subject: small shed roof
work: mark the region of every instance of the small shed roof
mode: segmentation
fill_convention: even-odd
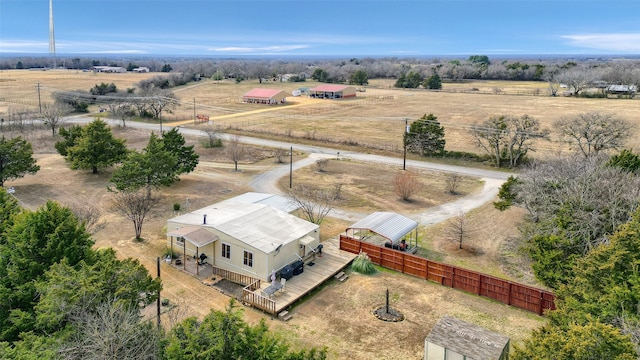
[[[248,92],[243,95],[244,98],[265,99],[270,99],[275,97],[281,93],[285,95],[287,94],[282,90],[276,89],[254,88]]]
[[[450,316],[446,315],[439,320],[425,340],[474,359],[500,359],[505,348],[509,344],[510,338],[503,335],[492,332],[484,328],[466,322]]]
[[[267,205],[280,210],[290,213],[300,208],[288,198],[275,194],[252,192],[248,192],[223,201],[220,203],[232,203],[255,204],[260,204]]]
[[[168,233],[169,236],[181,237],[188,241],[197,247],[201,247],[211,243],[217,240],[218,236],[206,229],[194,226],[187,226]]]
[[[381,236],[390,240],[395,243],[404,236],[418,226],[417,222],[399,214],[392,212],[375,212],[361,220],[350,226],[347,230],[354,229],[367,229]]]
[[[310,89],[310,91],[334,92],[337,92],[342,91],[351,87],[352,86],[345,85],[325,84],[315,87]]]

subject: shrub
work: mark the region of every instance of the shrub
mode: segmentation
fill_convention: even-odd
[[[172,259],[174,259],[178,257],[176,252],[169,248],[165,248],[165,249],[162,254],[162,257],[165,258],[168,256],[171,256]]]
[[[173,206],[173,211],[178,212],[176,211],[180,211],[181,207],[180,203],[174,203]]]
[[[362,252],[354,259],[350,268],[354,271],[365,275],[369,275],[376,274],[377,270],[366,253]]]

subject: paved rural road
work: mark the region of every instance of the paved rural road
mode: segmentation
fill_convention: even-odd
[[[412,168],[437,171],[479,177],[485,184],[480,191],[455,201],[427,209],[423,212],[411,217],[423,225],[435,224],[446,220],[463,212],[467,212],[490,201],[497,195],[499,188],[508,177],[513,174],[505,172],[411,160],[407,160],[406,164],[408,168]],[[364,162],[396,165],[400,168],[404,159],[335,149],[325,147],[305,145],[247,137],[242,136],[239,141],[248,144],[276,148],[280,148],[288,150],[292,147],[296,151],[308,153],[308,157],[292,164],[293,170],[314,164],[318,159],[325,158],[346,158]],[[256,192],[283,194],[277,185],[277,180],[284,176],[288,176],[290,171],[290,164],[283,164],[256,176],[251,180],[250,185]],[[369,214],[344,211],[335,208],[329,215],[353,221],[359,220]],[[128,121],[126,126],[160,132],[158,124],[152,124]],[[84,115],[66,118],[65,122],[86,123],[94,119]],[[181,133],[192,136],[206,136],[204,132],[196,129],[180,128]],[[111,119],[105,119],[111,126],[118,126],[122,121]],[[229,139],[230,135],[221,134],[222,140]],[[171,128],[165,125],[165,129]]]

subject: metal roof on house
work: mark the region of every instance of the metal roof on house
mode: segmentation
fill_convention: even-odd
[[[265,253],[270,253],[276,249],[278,245],[291,243],[318,229],[318,225],[312,223],[297,217],[286,212],[264,204],[248,204],[228,202],[220,202],[168,220],[168,221],[189,226],[197,226],[203,228],[211,228],[226,234],[252,247]]]
[[[268,205],[277,209],[290,213],[294,211],[299,209],[299,206],[287,198],[279,195],[273,194],[252,192],[248,192],[237,196],[223,201],[220,203],[238,203],[261,204]]]
[[[347,228],[347,231],[351,229],[367,229],[381,236],[390,240],[395,243],[418,226],[417,222],[399,214],[391,212],[375,212]]]
[[[286,97],[286,92],[282,91],[284,90],[272,89],[258,88],[254,88],[248,92],[243,95],[244,98],[266,99],[270,99],[281,93],[285,95]]]
[[[339,92],[351,87],[352,86],[342,85],[328,84],[324,84],[310,89],[308,90],[311,91],[332,92]]]
[[[509,344],[510,338],[500,334],[492,332],[484,328],[466,322],[450,316],[446,315],[439,320],[425,340],[451,350],[470,358],[477,359],[500,359],[504,350]]]

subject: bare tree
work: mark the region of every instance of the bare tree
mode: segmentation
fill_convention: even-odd
[[[541,130],[540,125],[538,120],[527,115],[524,115],[520,117],[508,117],[507,127],[508,133],[506,139],[506,150],[509,157],[510,167],[516,167],[524,156],[530,151],[534,151],[533,144],[533,139],[544,140],[548,140],[548,130]]]
[[[459,214],[449,220],[444,230],[446,238],[451,241],[459,244],[459,249],[463,249],[463,243],[468,239],[470,230],[469,231],[469,226],[464,213],[460,212]]]
[[[101,211],[96,207],[89,204],[78,204],[71,208],[77,219],[83,223],[87,232],[94,234],[105,226],[105,222],[101,221]]]
[[[71,360],[76,359],[115,359],[150,360],[159,358],[162,339],[162,331],[151,322],[142,320],[138,310],[124,305],[115,300],[97,306],[96,312],[81,311],[72,318],[72,322],[77,330],[60,348],[59,353],[62,358]]]
[[[421,183],[419,182],[417,174],[413,171],[409,170],[404,170],[398,172],[395,177],[393,182],[394,188],[395,193],[404,201],[411,201],[411,197],[421,188]]]
[[[290,190],[288,195],[291,202],[297,206],[302,212],[305,218],[309,221],[319,225],[333,208],[337,197],[333,191],[313,188],[307,185],[297,185]]]
[[[507,127],[505,119],[505,116],[494,116],[480,124],[476,124],[472,127],[471,132],[475,139],[478,146],[484,150],[495,159],[497,167],[500,167],[501,161],[502,146],[507,135]]]
[[[40,116],[45,126],[51,127],[52,132],[52,136],[55,136],[56,130],[60,125],[66,115],[70,114],[73,110],[72,107],[66,104],[44,104],[41,111]]]
[[[205,142],[205,147],[209,148],[220,147],[221,145],[220,131],[218,127],[210,126],[203,128],[203,132],[206,134],[207,140],[206,144]]]
[[[278,148],[273,151],[273,155],[277,164],[285,163],[284,162],[283,158],[288,154],[288,153],[289,152],[284,149]]]
[[[172,111],[178,104],[177,98],[174,93],[169,90],[155,88],[151,88],[143,95],[148,97],[147,104],[149,109],[153,114],[154,118],[159,119],[163,111]]]
[[[244,145],[240,141],[240,135],[233,135],[228,141],[225,147],[227,154],[234,163],[235,167],[235,171],[238,171],[238,162],[244,159],[246,151]]]
[[[133,222],[135,233],[135,237],[137,240],[141,239],[142,226],[145,219],[153,208],[159,202],[160,198],[156,196],[145,188],[137,190],[116,192],[113,197],[112,210],[129,220]]]
[[[618,149],[624,145],[624,141],[630,137],[632,126],[628,121],[618,118],[611,114],[607,114],[598,112],[591,112],[587,113],[582,113],[573,118],[567,118],[561,119],[555,123],[555,127],[562,137],[577,146],[581,154],[586,157],[611,149]]]
[[[126,95],[122,96],[116,98],[109,103],[109,110],[112,115],[122,120],[122,126],[126,128],[126,120],[133,112],[133,108],[132,101],[128,99]]]
[[[502,159],[504,155],[508,156],[510,166],[513,167],[517,166],[528,152],[534,150],[533,145],[534,139],[548,139],[548,130],[541,130],[538,120],[527,115],[521,117],[501,115],[492,117],[480,124],[472,125],[471,132],[480,148],[484,150],[495,159],[496,166],[500,167]]]
[[[583,90],[589,86],[593,81],[593,75],[589,69],[583,68],[573,67],[558,73],[555,77],[555,81],[561,84],[565,84],[571,90],[572,94],[577,96]]]
[[[456,173],[449,173],[447,176],[445,181],[446,189],[450,194],[457,194],[457,190],[462,180],[462,176],[460,174]]]
[[[329,163],[329,159],[320,159],[316,161],[316,165],[318,172],[324,172],[326,168]]]

